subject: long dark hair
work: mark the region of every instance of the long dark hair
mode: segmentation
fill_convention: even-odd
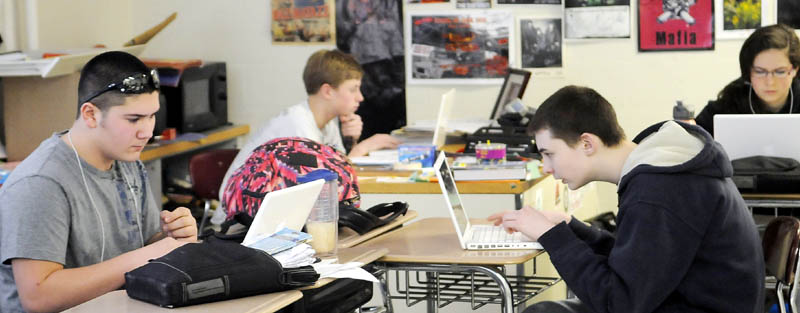
[[[740,51],[739,58],[741,76],[728,84],[720,91],[717,97],[719,102],[734,106],[741,112],[750,112],[750,106],[748,100],[750,89],[750,75],[755,57],[760,53],[766,50],[775,49],[785,51],[789,60],[793,67],[800,67],[800,41],[792,28],[783,24],[776,24],[757,29],[745,40]],[[761,101],[756,95],[754,103],[758,103],[757,107],[762,108]]]

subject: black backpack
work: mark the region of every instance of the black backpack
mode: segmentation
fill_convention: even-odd
[[[733,179],[734,183],[740,191],[745,192],[768,193],[798,193],[800,190],[800,164],[797,160],[790,158],[759,156],[754,156],[733,160],[732,163],[734,174]]]

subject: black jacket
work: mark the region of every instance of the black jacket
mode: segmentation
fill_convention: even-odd
[[[737,312],[750,313],[763,311],[765,271],[761,245],[757,230],[742,198],[731,180],[732,167],[725,153],[709,134],[697,126],[674,122],[670,133],[663,133],[662,122],[646,129],[633,140],[640,145],[628,157],[629,171],[623,175],[618,187],[619,200],[618,225],[616,237],[574,220],[569,224],[561,223],[544,234],[539,240],[550,255],[552,262],[567,284],[583,302],[597,312]],[[673,165],[655,166],[650,164],[664,164],[665,151],[678,151],[671,145],[684,139],[676,140],[675,131],[684,133],[695,149],[684,161]]]
[[[753,108],[757,114],[772,114],[761,109],[758,98],[754,91],[750,96],[750,86],[746,85],[741,80],[737,80],[726,86],[728,95],[715,100],[711,100],[695,118],[696,123],[703,128],[713,136],[714,130],[713,116],[717,114],[753,114],[747,97],[751,97]],[[793,113],[800,113],[800,80],[795,79],[792,84],[792,88],[793,92],[797,93],[794,98],[794,104],[790,106],[791,96],[787,100],[785,106],[777,113],[788,114],[791,107]]]

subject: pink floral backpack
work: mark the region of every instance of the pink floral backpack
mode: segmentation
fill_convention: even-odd
[[[331,147],[305,138],[295,137],[287,137],[274,139],[254,149],[244,164],[233,172],[226,185],[221,202],[226,211],[226,220],[231,220],[237,213],[244,212],[250,216],[254,216],[266,194],[272,191],[297,185],[297,177],[320,168],[330,169],[338,174],[338,191],[340,207],[360,208],[360,196],[356,175],[352,166],[345,156]]]

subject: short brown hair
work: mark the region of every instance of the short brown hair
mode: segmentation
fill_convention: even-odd
[[[80,117],[80,109],[84,102],[90,102],[103,112],[107,112],[109,108],[124,104],[126,98],[135,96],[145,93],[151,93],[157,90],[154,85],[146,84],[141,92],[129,93],[123,93],[115,89],[98,94],[107,88],[110,84],[122,82],[126,77],[143,74],[149,77],[150,69],[139,59],[135,56],[123,51],[110,51],[98,55],[94,57],[85,65],[81,71],[78,87],[78,100],[76,118]],[[93,98],[89,99],[93,94]]]
[[[546,129],[550,130],[552,137],[560,139],[572,147],[579,141],[581,134],[590,133],[599,137],[606,146],[610,147],[615,146],[625,139],[625,134],[618,122],[615,112],[611,104],[596,91],[587,87],[567,86],[562,88],[546,99],[536,111],[529,125],[528,134],[532,135],[536,132]]]
[[[317,93],[323,84],[328,84],[334,88],[337,88],[343,82],[350,79],[361,79],[363,75],[363,69],[353,57],[338,50],[319,50],[310,56],[303,71],[303,79],[307,93],[310,95]]]

